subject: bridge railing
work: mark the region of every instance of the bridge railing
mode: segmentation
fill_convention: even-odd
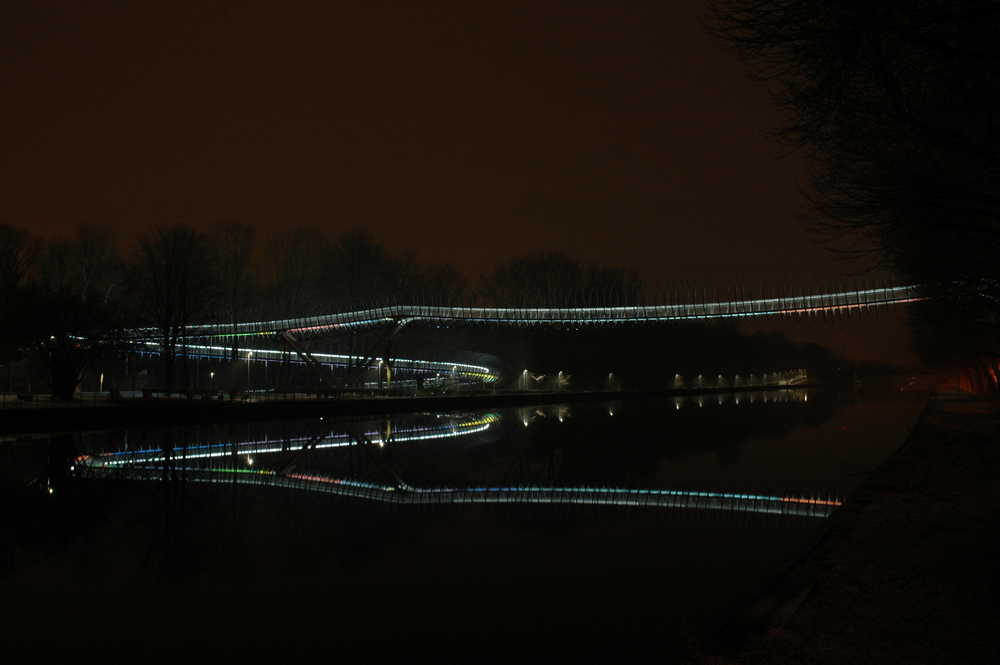
[[[471,291],[466,299],[460,293],[454,298],[421,298],[413,294],[374,299],[366,303],[353,301],[353,308],[306,316],[270,319],[234,324],[209,324],[190,326],[187,333],[188,338],[264,334],[287,331],[305,335],[335,335],[382,328],[405,320],[410,325],[479,326],[520,328],[556,325],[579,327],[599,327],[727,318],[752,319],[777,317],[787,319],[849,318],[853,313],[868,314],[921,298],[916,287],[894,285],[887,277],[870,283],[831,288],[830,284],[774,284],[767,290],[762,283],[754,285],[739,280],[725,285],[725,290],[713,285],[710,295],[707,283],[679,283],[626,293],[610,290],[587,293],[572,290],[549,293],[486,293]],[[125,334],[128,339],[147,339],[155,336],[150,329],[136,329]]]

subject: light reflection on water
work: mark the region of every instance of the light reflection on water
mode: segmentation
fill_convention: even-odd
[[[136,620],[135,587],[143,589],[142,614],[170,624],[175,615],[213,617],[229,612],[233,625],[265,617],[275,626],[337,633],[341,649],[377,653],[410,653],[429,641],[439,650],[467,651],[489,643],[492,654],[534,645],[553,654],[650,655],[682,648],[686,627],[711,624],[799,548],[820,523],[815,517],[782,518],[749,509],[766,497],[804,496],[821,499],[851,491],[902,442],[924,401],[865,403],[835,392],[773,391],[686,399],[543,407],[479,414],[423,414],[347,423],[320,420],[120,431],[78,434],[58,445],[74,447],[88,471],[61,478],[51,462],[35,476],[52,475],[50,504],[24,504],[45,524],[68,535],[39,537],[39,530],[6,528],[12,542],[2,596],[34,599],[46,587],[64,602],[57,612],[89,608],[126,627]],[[442,501],[442,488],[475,494],[491,488],[507,502]],[[526,500],[540,489],[576,488],[580,503]],[[429,500],[391,508],[372,497],[421,490]],[[679,506],[675,499],[700,495],[727,497],[735,511],[700,505]],[[306,482],[355,489],[353,495],[300,491]],[[643,490],[646,505],[595,500]],[[29,600],[25,616],[38,621],[52,610]],[[60,561],[55,575],[35,555],[40,547]],[[395,639],[387,642],[365,617],[377,616]],[[650,489],[675,503],[649,506]],[[349,610],[342,603],[315,604],[323,597],[351,598]],[[278,608],[309,609],[296,621]],[[305,479],[289,489],[267,479]],[[87,561],[88,575],[79,575],[72,561]],[[21,629],[31,633],[35,624],[25,617]],[[74,591],[65,598],[57,584]]]

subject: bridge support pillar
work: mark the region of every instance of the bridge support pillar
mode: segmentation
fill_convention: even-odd
[[[306,348],[301,341],[295,338],[290,332],[285,331],[278,333],[278,337],[296,353],[303,361],[320,379],[324,383],[333,388],[339,388],[328,368],[318,361]]]
[[[360,384],[366,372],[377,359],[381,359],[387,368],[388,376],[391,377],[391,364],[389,358],[389,352],[392,342],[399,334],[410,319],[398,319],[370,348],[364,357],[365,359],[352,370],[347,379],[346,386],[354,386]],[[377,386],[382,387],[384,377],[380,371]]]
[[[373,443],[358,425],[349,425],[347,429],[350,436],[369,457],[378,470],[400,491],[413,491],[413,487],[407,484],[390,466],[385,459],[381,447]],[[387,424],[386,438],[391,440],[391,424]]]

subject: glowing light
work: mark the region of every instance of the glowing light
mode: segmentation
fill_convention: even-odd
[[[916,286],[885,286],[853,291],[779,298],[762,298],[709,303],[670,304],[653,306],[537,308],[486,307],[478,308],[401,305],[285,320],[191,326],[187,337],[205,336],[226,337],[260,336],[282,331],[297,332],[310,331],[349,332],[354,329],[368,329],[393,325],[401,326],[413,321],[426,321],[447,327],[458,322],[491,325],[512,324],[533,326],[558,324],[571,328],[586,325],[627,321],[642,322],[720,318],[756,318],[760,316],[807,314],[822,312],[836,315],[846,310],[871,308],[880,305],[903,304],[926,299],[916,295]],[[155,338],[155,331],[149,328],[137,328],[128,332],[127,337],[135,340]]]
[[[500,420],[500,415],[490,413],[474,419],[439,424],[429,427],[418,427],[407,430],[396,430],[392,440],[399,444],[422,441],[440,440],[468,435],[485,431]],[[164,462],[165,458],[161,449],[104,453],[87,458],[85,463],[92,468],[104,468]],[[265,439],[241,443],[236,446],[236,454],[247,455],[249,464],[252,455],[283,452],[289,444],[309,442],[310,438],[304,436],[287,439]],[[188,447],[185,457],[190,460],[224,458],[233,454],[232,443],[217,443]],[[313,445],[314,450],[353,446],[353,440],[347,433],[331,434]],[[364,432],[365,438],[376,441],[382,435],[377,431]]]
[[[403,358],[395,358],[391,360],[400,369],[415,371],[432,371],[436,369],[445,368],[467,379],[492,383],[500,380],[499,371],[475,364]],[[189,344],[180,346],[188,349],[190,355],[208,358],[227,358],[231,352],[231,347],[220,345]],[[274,349],[254,349],[248,351],[247,360],[286,360],[286,351]],[[311,355],[322,362],[347,366],[354,360],[351,356],[316,352]],[[141,353],[159,354],[159,344],[154,341],[143,341],[145,347],[137,352]],[[297,364],[301,364],[302,360],[290,360]]]
[[[355,497],[366,501],[407,505],[425,505],[431,503],[484,504],[522,503],[633,506],[648,508],[676,508],[815,517],[824,518],[835,508],[841,505],[841,501],[747,493],[716,492],[637,488],[524,486],[506,485],[487,487],[420,488],[404,485],[399,488],[387,485],[321,475],[317,472],[296,472],[283,475],[254,473],[248,470],[222,468],[207,470],[214,475],[199,479],[208,482],[256,482],[256,476],[267,475],[269,485]]]
[[[830,506],[841,506],[842,502],[838,501],[828,500],[823,500],[789,497],[785,497],[780,500],[786,502]]]

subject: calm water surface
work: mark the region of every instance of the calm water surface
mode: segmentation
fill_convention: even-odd
[[[601,497],[623,497],[622,489],[656,490],[687,498],[690,492],[827,499],[848,494],[901,444],[925,403],[924,397],[862,399],[852,394],[810,390],[463,413],[421,414],[356,422],[314,420],[80,433],[5,442],[0,601],[17,612],[5,618],[5,643],[44,656],[95,651],[167,660],[196,655],[419,657],[428,654],[489,660],[530,655],[668,658],[682,652],[687,638],[720,623],[796,553],[822,523],[822,517],[764,514],[761,501],[723,504],[614,506]],[[538,488],[561,488],[575,503],[545,502]]]

